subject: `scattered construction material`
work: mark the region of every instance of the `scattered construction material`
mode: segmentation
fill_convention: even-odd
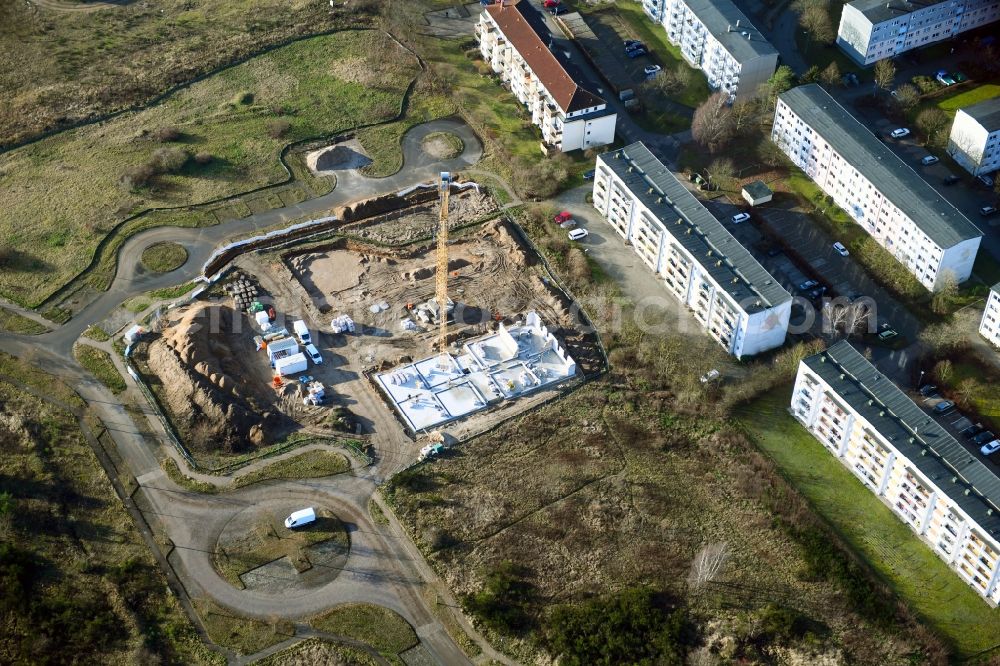
[[[559,342],[542,323],[536,312],[528,312],[524,322],[508,328],[501,323],[497,332],[466,343],[458,357],[446,352],[375,375],[375,379],[405,422],[413,432],[436,427],[506,400],[511,400],[544,387],[549,387],[576,375],[576,363],[563,349]]]
[[[355,324],[352,318],[347,315],[341,315],[331,320],[331,329],[334,334],[347,333],[347,332],[354,333],[355,331]]]
[[[224,286],[224,290],[227,294],[231,295],[234,301],[234,308],[240,311],[250,311],[254,304],[258,299],[258,288],[250,279],[244,276],[241,276]],[[260,309],[264,309],[262,305]]]

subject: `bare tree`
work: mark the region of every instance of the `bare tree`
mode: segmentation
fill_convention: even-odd
[[[755,119],[760,118],[760,108],[758,100],[755,98],[744,99],[739,97],[732,105],[731,110],[733,125],[733,130],[737,135],[741,132]],[[764,116],[770,118],[770,114]]]
[[[947,359],[937,362],[933,369],[933,374],[940,382],[948,382],[953,373],[953,365],[951,361]]]
[[[714,153],[727,145],[734,135],[734,123],[727,93],[720,92],[712,95],[695,110],[692,120],[691,129],[694,140]]]
[[[820,81],[828,87],[833,87],[839,85],[842,81],[842,73],[836,61],[831,61],[829,65],[820,73]]]
[[[734,161],[728,157],[720,157],[713,160],[706,170],[715,184],[723,190],[731,191],[735,189],[735,179],[736,169]]]
[[[955,394],[960,405],[964,407],[968,407],[972,399],[980,391],[980,384],[973,376],[960,381],[955,390]]]
[[[915,120],[916,125],[927,138],[927,145],[939,145],[941,134],[949,125],[951,120],[947,113],[943,110],[937,107],[931,107],[921,110],[918,114]]]
[[[931,309],[936,314],[946,314],[951,306],[952,301],[958,293],[958,283],[954,271],[947,270],[942,273],[940,287],[935,291],[931,301]]]
[[[965,331],[949,323],[927,325],[919,334],[919,340],[932,351],[937,354],[943,355],[962,350],[968,348],[970,342]]]
[[[902,84],[894,92],[893,96],[898,107],[904,111],[908,111],[916,106],[920,100],[920,92],[913,84]]]
[[[877,324],[875,317],[874,302],[871,298],[863,297],[851,302],[844,298],[839,298],[828,301],[824,307],[824,316],[825,330],[831,333],[841,331],[847,337],[858,334],[875,331]]]
[[[799,14],[799,24],[807,32],[811,39],[819,43],[828,44],[832,43],[836,37],[836,30],[833,23],[828,2],[824,0],[797,0],[795,7]]]
[[[873,76],[875,87],[874,94],[877,94],[878,90],[887,90],[891,87],[897,72],[895,65],[888,59],[883,59],[876,62],[873,69]]]
[[[718,577],[728,560],[730,552],[727,544],[722,542],[703,545],[694,559],[688,577],[688,585],[691,590],[696,590],[713,581]]]

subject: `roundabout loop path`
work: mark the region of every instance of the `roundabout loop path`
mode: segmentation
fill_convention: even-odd
[[[457,607],[446,587],[437,578],[388,509],[374,493],[379,483],[412,462],[416,453],[392,416],[382,410],[368,390],[360,392],[372,402],[369,411],[381,417],[374,419],[372,441],[377,453],[376,464],[340,475],[310,480],[262,482],[242,489],[209,495],[190,492],[172,483],[159,466],[159,457],[177,454],[161,435],[162,428],[145,401],[138,402],[147,422],[140,427],[118,399],[79,367],[72,355],[72,346],[90,324],[102,321],[127,297],[194,279],[214,249],[228,239],[302,217],[318,217],[345,203],[399,190],[437,177],[440,171],[462,171],[480,161],[483,146],[469,127],[460,121],[448,119],[425,123],[409,130],[401,141],[405,164],[397,174],[384,178],[368,178],[355,171],[338,172],[337,186],[330,194],[292,206],[201,229],[163,227],[147,230],[129,239],[119,251],[116,277],[109,290],[82,309],[70,322],[38,337],[0,334],[0,349],[60,377],[75,388],[108,429],[125,464],[140,486],[132,496],[147,522],[166,533],[174,546],[166,557],[191,598],[208,597],[223,606],[249,617],[300,619],[340,604],[354,602],[373,603],[396,611],[413,625],[430,657],[441,664],[470,663],[429,608],[423,594],[428,586],[445,605]],[[330,507],[349,527],[351,550],[343,570],[333,581],[314,589],[290,591],[279,595],[235,589],[214,570],[210,557],[222,528],[235,515],[249,506],[275,500]],[[190,255],[182,267],[167,274],[149,274],[138,264],[143,248],[166,239],[183,245]],[[429,132],[450,131],[463,139],[463,153],[451,160],[434,160],[421,151],[421,141]],[[514,663],[496,651],[457,613],[455,619],[484,652],[477,660]],[[369,499],[381,505],[390,522],[387,526],[375,525],[368,515]],[[111,355],[133,393],[137,389],[116,355]],[[191,472],[181,463],[181,469],[200,480],[203,475]],[[107,343],[86,343],[107,349]]]

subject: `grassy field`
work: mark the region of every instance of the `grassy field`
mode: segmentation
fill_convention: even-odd
[[[309,624],[317,629],[337,635],[346,636],[362,641],[387,656],[394,656],[414,646],[419,642],[415,631],[405,619],[391,610],[370,604],[349,604],[336,607],[310,619]]]
[[[953,117],[958,109],[970,106],[977,103],[1000,96],[1000,85],[996,84],[984,84],[947,96],[943,96],[934,100],[934,105],[943,110]]]
[[[690,68],[677,46],[670,43],[662,26],[656,25],[645,13],[640,2],[618,2],[614,10],[628,26],[660,59],[667,70],[680,66]],[[701,71],[694,70],[690,85],[672,99],[677,102],[693,108],[705,101],[711,94],[706,78]]]
[[[262,621],[239,616],[207,599],[196,599],[194,605],[210,638],[216,643],[229,648],[242,655],[251,655],[294,636],[294,627],[292,623],[284,620]]]
[[[174,271],[186,262],[188,254],[184,247],[176,243],[168,242],[161,242],[146,248],[142,253],[140,260],[143,267],[152,272],[163,273]]]
[[[996,644],[996,636],[1000,628],[1000,611],[991,608],[963,582],[846,468],[833,457],[786,412],[791,391],[786,386],[747,406],[739,415],[760,446],[775,462],[782,472],[851,547],[931,626],[953,644],[960,655],[969,656]]]
[[[987,419],[996,427],[1000,427],[1000,392],[997,387],[1000,386],[1000,375],[991,365],[972,359],[962,359],[952,364],[952,375],[948,378],[947,385],[954,389],[959,387],[964,382],[972,380],[972,389],[969,394],[968,399],[969,403],[976,414]]]
[[[173,595],[168,593],[166,580],[82,435],[74,416],[0,381],[0,569],[0,587],[5,595],[0,617],[0,661],[7,663],[50,663],[60,654],[81,663],[149,663],[152,654],[168,663],[221,664],[226,660],[205,648]],[[16,375],[19,381],[37,385],[46,394],[80,407],[80,400],[62,383],[6,356],[0,359],[0,372]]]
[[[317,638],[309,638],[275,654],[254,662],[258,666],[302,666],[306,664],[327,664],[341,666],[376,666],[380,664],[369,654],[357,649],[324,641]]]
[[[188,490],[205,493],[216,493],[243,487],[267,480],[315,478],[344,473],[350,470],[350,463],[341,453],[319,450],[313,450],[272,463],[254,471],[236,477],[230,484],[220,486],[191,478],[183,473],[172,458],[165,458],[160,464],[171,479]]]
[[[127,2],[115,8],[91,12],[63,12],[22,2],[0,2],[0,90],[0,147],[107,112],[145,102],[170,87],[294,37],[326,31],[336,27],[367,25],[379,5],[363,2],[331,9],[327,3],[302,0],[200,0],[196,4],[185,0],[161,0],[155,3]]]
[[[309,137],[339,132],[356,126],[388,120],[399,112],[402,94],[418,70],[416,61],[381,31],[354,31],[300,41],[224,71],[174,94],[150,109],[59,134],[0,156],[0,184],[5,192],[5,206],[0,215],[0,294],[33,306],[90,263],[98,244],[123,217],[148,207],[180,206],[225,196],[283,180],[286,176],[277,156],[285,144]]]
[[[28,335],[37,335],[50,330],[43,325],[35,321],[10,310],[0,307],[0,331],[4,331],[17,334]]]
[[[109,353],[86,344],[77,344],[73,349],[74,355],[81,365],[116,395],[126,390],[127,386],[123,378],[115,366]]]

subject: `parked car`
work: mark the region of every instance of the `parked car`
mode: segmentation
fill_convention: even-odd
[[[560,4],[560,0],[544,0],[543,5],[544,8],[549,9],[555,7]]]
[[[774,246],[768,249],[766,253],[768,257],[777,257],[783,253],[783,248],[779,246]]]
[[[826,293],[828,287],[822,286],[818,286],[805,294],[809,299],[814,300],[818,299]]]
[[[731,217],[731,221],[733,224],[737,224],[741,223],[750,219],[750,214],[745,212],[741,212]]]
[[[700,378],[701,383],[707,383],[720,377],[720,372],[716,369],[712,369]]]
[[[574,229],[568,233],[568,237],[570,240],[577,241],[581,240],[589,235],[589,233],[586,229],[578,228],[579,229]]]
[[[932,155],[927,155],[921,159],[921,164],[925,166],[933,165],[939,161],[939,157]]]
[[[626,49],[633,48],[637,46],[641,46],[644,44],[639,40],[629,39],[623,41],[623,47]]]
[[[877,337],[881,342],[886,342],[895,338],[898,336],[898,332],[893,329],[889,328],[878,333]]]
[[[982,427],[977,424],[973,424],[962,430],[960,434],[967,439],[971,439],[979,435],[984,431]]]
[[[644,74],[647,76],[652,76],[658,74],[662,69],[662,67],[658,65],[652,64],[653,65],[648,65],[644,67]]]
[[[640,47],[632,50],[626,51],[626,55],[631,59],[634,59],[643,55],[647,54],[646,48]]]
[[[985,217],[989,217],[997,213],[997,207],[990,205],[984,206],[980,208],[979,212],[981,216]]]
[[[993,187],[994,183],[993,178],[988,175],[984,174],[979,176],[978,175],[978,180],[985,186],[989,188]]]
[[[561,211],[554,216],[553,221],[558,224],[561,224],[572,218],[572,214],[568,211]]]
[[[952,78],[954,79],[956,83],[961,83],[967,81],[967,76],[961,72],[957,71],[951,74]]]
[[[566,7],[562,5],[557,5],[548,9],[549,13],[554,16],[558,16],[559,14],[566,13],[567,11]]]
[[[572,219],[567,220],[559,225],[561,229],[571,229],[576,228],[577,224],[576,220],[571,218]]]
[[[316,520],[316,515],[313,506],[305,509],[299,510],[292,513],[285,519],[284,524],[286,528],[291,529],[304,526],[313,522]]]
[[[932,384],[925,384],[919,388],[919,392],[922,396],[926,397],[934,394],[937,390],[937,386]]]
[[[972,438],[973,443],[977,445],[982,445],[997,438],[992,431],[984,431]]]
[[[319,365],[323,364],[323,358],[319,351],[312,343],[304,345],[304,349],[307,355],[315,365]]]
[[[803,292],[811,289],[819,284],[816,280],[812,280],[810,279],[798,285],[798,289]]]
[[[910,134],[910,130],[907,128],[897,128],[890,133],[891,138],[902,138],[907,136]]]
[[[583,175],[584,180],[593,180],[595,176],[595,170],[588,170],[590,171],[586,171]]]
[[[1000,440],[993,440],[982,446],[980,450],[984,456],[988,456],[1000,450]]]
[[[955,407],[955,402],[948,400],[942,400],[942,401],[934,405],[933,410],[935,413],[940,414],[947,412]]]
[[[936,80],[946,86],[950,86],[956,83],[955,79],[950,76],[944,69],[936,73]]]
[[[833,244],[833,247],[837,253],[844,257],[849,256],[849,250],[840,242],[838,241]]]
[[[942,182],[946,186],[950,186],[956,184],[961,180],[960,176],[954,175],[956,174],[952,174],[944,178]]]

